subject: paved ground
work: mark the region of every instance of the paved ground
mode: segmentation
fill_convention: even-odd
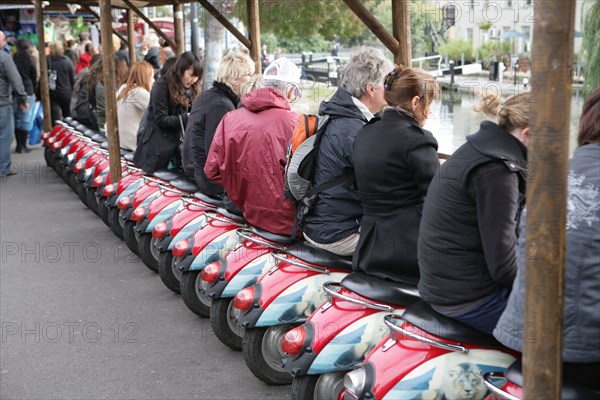
[[[0,280],[0,399],[289,399],[290,387],[274,388],[261,383],[247,370],[241,354],[229,350],[214,337],[208,321],[198,318],[188,310],[179,297],[164,287],[158,276],[146,268],[106,226],[90,211],[58,176],[44,164],[42,149],[38,148],[27,155],[13,154],[13,161],[20,174],[0,180],[0,233],[1,255]]]

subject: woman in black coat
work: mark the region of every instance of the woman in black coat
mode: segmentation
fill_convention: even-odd
[[[34,95],[37,82],[37,71],[33,57],[29,53],[30,42],[25,39],[20,39],[16,41],[16,51],[13,57],[16,66],[22,79],[25,91],[27,93],[30,109],[35,101]],[[27,146],[27,139],[29,131],[29,112],[22,111],[21,107],[15,107],[15,123],[16,153],[30,152]]]
[[[200,89],[200,80],[203,74],[202,64],[197,56],[189,51],[181,55],[167,74],[159,79],[152,89],[150,96],[150,103],[148,109],[148,120],[143,131],[138,133],[138,142],[133,162],[147,173],[152,173],[158,170],[167,168],[172,161],[174,170],[181,168],[181,157],[178,145],[182,142],[188,118],[188,112]]]
[[[390,73],[384,81],[384,95],[389,107],[385,109],[380,118],[375,118],[360,130],[354,145],[353,161],[358,191],[363,207],[363,215],[359,240],[353,259],[354,269],[377,277],[416,285],[419,277],[419,269],[417,261],[417,242],[422,208],[429,185],[439,165],[436,140],[430,132],[422,129],[429,113],[430,105],[438,89],[437,84],[430,75],[420,69],[406,69],[400,66]]]
[[[64,56],[64,51],[61,43],[53,41],[50,45],[50,57],[47,58],[49,74],[49,82],[51,110],[51,115],[53,126],[60,118],[70,117],[70,104],[72,92],[74,85],[75,69],[70,59]]]

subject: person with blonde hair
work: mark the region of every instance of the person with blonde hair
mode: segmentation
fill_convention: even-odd
[[[423,209],[418,242],[418,259],[421,277],[418,286],[421,297],[439,313],[491,334],[506,305],[517,270],[517,227],[524,204],[527,166],[527,140],[529,132],[531,93],[521,93],[504,100],[496,96],[485,96],[476,110],[494,118],[497,122],[485,121],[481,123],[479,131],[467,137],[467,141],[439,168],[429,188]]]
[[[144,56],[143,60],[151,64],[154,69],[156,74],[160,70],[161,66],[161,56],[160,45],[158,36],[154,33],[150,33],[144,37],[143,42],[148,49]]]
[[[232,54],[224,57],[221,61],[216,78],[211,87],[196,98],[193,104],[184,138],[182,153],[184,171],[189,176],[194,178],[201,191],[207,195],[218,196],[223,195],[223,188],[207,179],[204,170],[207,157],[215,132],[224,115],[238,107],[243,88],[253,77],[255,70],[255,65],[251,58],[242,54]]]
[[[438,144],[433,135],[422,128],[428,118],[430,106],[439,89],[437,82],[428,72],[418,69],[398,66],[385,77],[384,84],[384,97],[388,105],[379,117],[375,118],[358,132],[353,148],[353,163],[357,189],[363,208],[360,236],[353,258],[353,269],[384,279],[416,285],[419,277],[419,269],[417,259],[417,243],[422,207],[431,181],[439,165],[437,153]]]
[[[70,59],[65,56],[62,44],[59,42],[51,42],[49,46],[50,54],[47,60],[48,66],[48,83],[50,95],[51,111],[52,124],[54,125],[57,120],[70,116],[70,107],[71,97],[74,85],[75,71],[74,67]]]
[[[150,91],[154,82],[154,71],[151,65],[144,61],[140,61],[133,64],[130,69],[127,79],[117,92],[117,110],[119,131],[120,147],[127,150],[136,151],[137,132],[145,110],[148,106],[150,99]]]

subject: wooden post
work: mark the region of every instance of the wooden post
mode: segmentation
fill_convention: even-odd
[[[112,43],[112,23],[111,0],[99,0],[100,10],[101,38],[103,70],[103,77],[105,92],[105,96],[106,134],[109,145],[109,157],[111,182],[117,182],[121,177],[120,140],[119,142],[116,100],[114,51]]]
[[[158,35],[164,39],[173,49],[177,49],[177,44],[159,28],[145,15],[134,5],[128,0],[122,0],[125,5],[126,5],[137,14],[137,16],[146,22],[156,33]]]
[[[175,41],[177,45],[175,50],[177,55],[182,54],[185,50],[184,27],[184,19],[183,4],[174,4],[173,7],[174,24],[175,32]]]
[[[43,108],[44,124],[44,131],[49,131],[52,129],[51,110],[48,82],[48,69],[45,51],[45,45],[43,17],[42,0],[35,0],[35,8],[37,28],[38,38],[39,63],[40,71],[40,88],[41,100]]]
[[[112,33],[113,33],[124,43],[128,46],[129,46],[129,41],[119,32],[112,28],[112,25],[111,27]],[[83,7],[89,12],[93,15],[99,20],[100,20],[100,16],[89,6],[85,5]]]
[[[251,58],[255,61],[257,75],[262,73],[261,53],[260,30],[259,7],[258,0],[247,0],[248,26],[251,45],[249,49]]]
[[[573,51],[575,2],[567,1],[539,1],[536,8],[532,52],[532,85],[535,90],[531,111],[528,160],[527,209],[525,290],[525,325],[523,330],[524,344],[523,359],[524,399],[560,399],[562,371],[561,361],[563,314],[563,283],[565,252],[565,233],[567,202],[568,147],[571,94],[571,71]]]
[[[395,61],[397,64],[401,64],[408,68],[412,66],[411,36],[410,21],[410,15],[409,0],[392,0],[392,13],[393,35],[398,41],[399,45],[398,52],[395,56]]]
[[[344,2],[355,14],[372,32],[384,45],[389,50],[395,55],[398,54],[399,43],[386,29],[370,12],[364,5],[362,1],[358,0],[344,0]]]
[[[137,42],[136,37],[135,24],[137,20],[134,13],[130,10],[127,10],[127,27],[129,43],[129,56],[131,65],[137,61],[137,57],[136,46]]]
[[[249,49],[251,48],[251,43],[249,39],[245,36],[234,26],[230,23],[228,19],[223,16],[208,0],[198,0],[198,3],[202,5],[213,17],[223,25],[223,27],[233,34],[241,43]]]

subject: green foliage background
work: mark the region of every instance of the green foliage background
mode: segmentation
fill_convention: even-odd
[[[583,94],[586,99],[592,93],[594,89],[600,86],[600,0],[596,0],[592,6],[585,19],[583,31],[582,55],[585,65],[585,81],[583,90]]]

